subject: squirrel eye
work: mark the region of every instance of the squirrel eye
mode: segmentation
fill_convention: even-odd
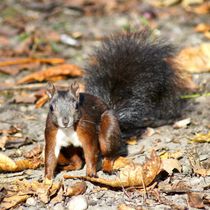
[[[53,112],[54,110],[54,109],[53,105],[50,105],[50,111]]]

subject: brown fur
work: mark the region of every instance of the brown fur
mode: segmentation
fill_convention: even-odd
[[[45,175],[48,179],[52,179],[57,163],[57,159],[56,159],[54,151],[55,147],[55,141],[58,128],[53,124],[51,118],[50,120],[50,115],[48,115],[46,123],[45,136],[46,145],[45,146]]]
[[[96,176],[97,162],[99,153],[101,153],[104,158],[104,171],[110,172],[111,170],[113,159],[120,146],[120,131],[118,121],[113,112],[114,111],[108,110],[107,105],[103,101],[96,97],[89,94],[82,93],[80,96],[80,102],[79,106],[80,114],[80,118],[78,122],[74,124],[74,128],[77,134],[82,145],[82,147],[86,164],[86,172],[87,176]],[[46,124],[45,137],[46,141],[45,158],[45,175],[48,179],[52,179],[57,163],[60,169],[71,170],[80,169],[82,166],[81,150],[70,145],[69,147],[61,149],[59,156],[57,161],[54,153],[56,137],[57,132],[58,128],[54,125],[49,112]]]

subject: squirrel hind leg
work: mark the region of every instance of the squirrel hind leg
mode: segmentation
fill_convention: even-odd
[[[101,119],[99,130],[99,140],[100,150],[103,157],[102,169],[104,172],[111,173],[112,171],[112,166],[115,158],[119,155],[119,151],[121,146],[121,141],[120,136],[121,134],[118,120],[113,111],[111,110],[107,110],[102,114]]]
[[[57,169],[60,170],[72,171],[73,170],[78,170],[82,168],[84,162],[82,158],[82,150],[81,148],[77,148],[73,146],[68,146],[70,147],[62,148],[61,150],[58,159],[58,165]]]

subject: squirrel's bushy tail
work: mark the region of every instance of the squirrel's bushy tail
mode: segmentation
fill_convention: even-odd
[[[87,92],[100,97],[116,112],[119,119],[121,130],[124,135],[134,135],[139,132],[142,128],[149,126],[158,126],[162,124],[166,124],[179,115],[180,111],[180,92],[183,86],[182,80],[178,71],[170,60],[170,59],[174,54],[174,50],[172,46],[156,40],[152,38],[152,35],[148,32],[139,32],[137,33],[127,33],[110,37],[102,42],[102,46],[100,48],[96,49],[90,63],[86,68],[87,74],[85,78]]]

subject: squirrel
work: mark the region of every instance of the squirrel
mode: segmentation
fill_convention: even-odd
[[[45,176],[49,179],[53,178],[56,166],[65,164],[63,168],[67,170],[71,170],[80,169],[83,164],[82,153],[83,151],[86,164],[86,172],[87,176],[97,176],[96,171],[98,158],[101,154],[103,158],[102,169],[106,172],[111,172],[113,161],[117,155],[122,144],[121,139],[130,136],[139,134],[143,128],[150,126],[155,127],[169,123],[180,115],[181,107],[181,102],[180,95],[184,89],[184,80],[180,74],[179,70],[171,58],[174,56],[174,47],[169,44],[153,39],[150,33],[143,31],[144,32],[126,33],[110,37],[103,41],[101,47],[97,48],[92,55],[89,64],[85,66],[86,74],[84,79],[86,91],[83,93],[79,93],[78,83],[74,83],[66,90],[57,90],[53,84],[49,85],[47,92],[50,99],[49,108],[45,131]]]

